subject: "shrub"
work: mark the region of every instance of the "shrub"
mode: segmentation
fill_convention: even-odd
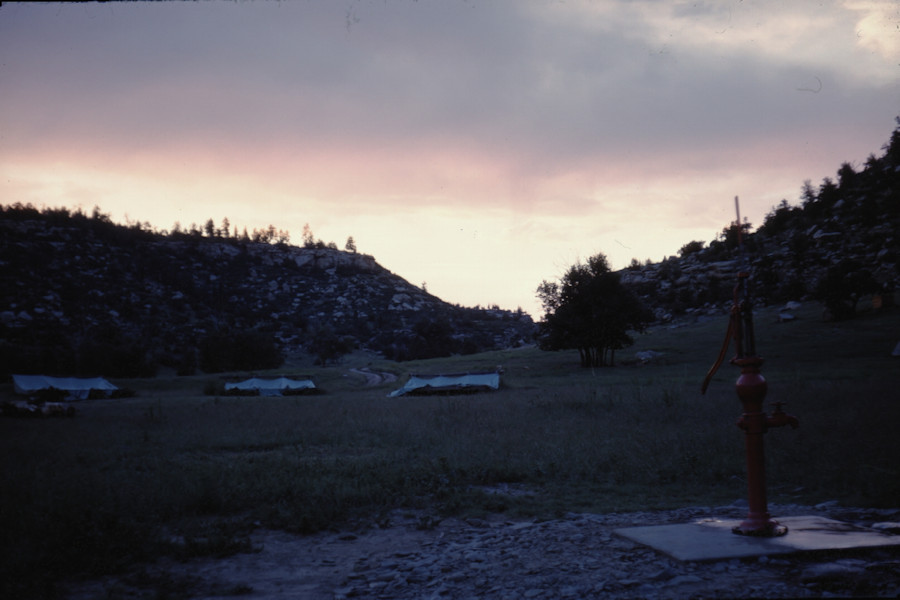
[[[229,371],[269,369],[280,367],[284,360],[283,356],[271,336],[257,331],[247,331],[232,333],[217,331],[201,339],[199,346],[200,366],[203,371],[210,373]]]

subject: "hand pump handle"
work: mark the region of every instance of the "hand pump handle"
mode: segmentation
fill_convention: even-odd
[[[742,231],[739,202],[739,197],[735,196],[736,225],[741,263],[737,281],[733,293],[733,301],[730,313],[729,324],[722,347],[715,362],[705,376],[701,389],[701,394],[705,393],[712,378],[724,360],[730,342],[734,339],[736,355],[732,361],[749,356],[756,356],[752,315],[752,306],[750,300],[748,281],[749,276],[742,238]]]

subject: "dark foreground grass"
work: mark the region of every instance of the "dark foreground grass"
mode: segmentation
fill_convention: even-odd
[[[567,511],[617,512],[727,503],[746,497],[742,432],[733,426],[741,411],[732,389],[737,370],[725,364],[707,396],[699,396],[699,384],[719,345],[723,322],[713,322],[686,328],[661,330],[640,338],[638,348],[665,352],[657,365],[626,364],[612,369],[581,370],[575,356],[522,350],[408,365],[376,364],[372,367],[415,372],[455,371],[503,365],[505,387],[498,393],[468,396],[385,398],[390,386],[366,388],[337,369],[322,372],[329,394],[284,398],[221,398],[200,396],[197,381],[148,385],[137,399],[83,403],[75,419],[0,421],[0,596],[52,596],[54,580],[111,573],[159,556],[221,555],[250,549],[248,531],[255,524],[302,533],[377,521],[392,507],[419,507],[445,514],[503,512],[549,518]],[[784,400],[801,421],[800,430],[777,429],[766,436],[770,501],[812,503],[833,499],[855,506],[897,506],[900,491],[896,361],[888,356],[897,336],[900,315],[887,314],[836,327],[811,319],[778,329],[763,318],[759,328],[769,343],[770,400]],[[142,392],[140,381],[128,385]]]

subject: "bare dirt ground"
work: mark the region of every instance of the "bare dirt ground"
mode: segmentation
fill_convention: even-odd
[[[379,385],[382,383],[388,383],[396,381],[397,377],[395,374],[387,372],[377,372],[373,371],[367,367],[360,369],[350,369],[350,372],[365,378],[365,385],[370,387]]]
[[[377,526],[303,536],[261,529],[251,535],[253,551],[218,559],[206,558],[181,562],[169,559],[136,567],[128,574],[91,581],[74,582],[65,586],[63,597],[71,600],[167,598],[245,598],[257,600],[372,598],[411,599],[436,598],[684,598],[897,597],[900,592],[900,546],[866,551],[797,554],[710,562],[681,562],[615,535],[614,529],[631,526],[689,522],[703,518],[741,519],[745,513],[739,502],[735,506],[686,508],[671,511],[605,514],[572,514],[546,521],[511,519],[496,514],[487,519],[439,519],[426,513],[398,510]],[[817,514],[865,526],[900,518],[900,510],[845,509],[829,503],[817,507],[785,506],[771,507],[773,515]]]

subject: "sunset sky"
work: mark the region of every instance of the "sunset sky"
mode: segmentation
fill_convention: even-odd
[[[603,251],[616,269],[635,259],[660,261],[691,240],[710,241],[734,218],[733,198],[740,195],[743,213],[756,226],[781,199],[798,204],[803,181],[833,177],[843,161],[860,168],[870,154],[880,155],[900,113],[900,3],[895,1],[617,1],[345,0],[213,1],[41,4],[3,2],[0,12],[0,204],[31,203],[39,207],[100,208],[117,222],[142,221],[161,229],[227,219],[240,228],[287,228],[298,245],[307,222],[315,237],[342,247],[349,236],[384,267],[449,302],[520,308],[540,317],[534,291],[542,279],[556,279],[573,262]]]

